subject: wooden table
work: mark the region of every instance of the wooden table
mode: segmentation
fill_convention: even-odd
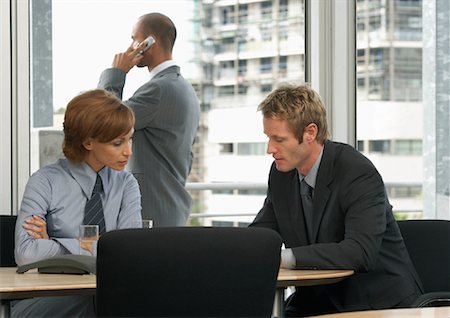
[[[7,300],[31,297],[74,295],[95,295],[96,285],[96,275],[42,274],[38,273],[37,270],[31,270],[23,274],[16,274],[16,268],[10,268],[4,267],[0,269],[0,300]],[[274,304],[274,315],[277,317],[284,317],[284,292],[286,287],[291,286],[306,286],[335,283],[354,273],[350,270],[293,270],[281,269],[278,276],[276,296]]]
[[[51,296],[76,295],[94,295],[96,287],[96,275],[78,275],[56,274],[40,274],[35,270],[31,270],[23,274],[16,274],[16,267],[0,267],[0,300],[9,299],[17,299],[30,297]]]
[[[450,318],[450,307],[424,307],[422,308],[393,309],[379,310],[357,311],[353,312],[332,314],[316,316],[318,318]]]
[[[275,296],[273,316],[280,318],[284,317],[284,294],[286,287],[293,286],[308,286],[330,284],[338,282],[354,274],[354,270],[297,270],[281,269],[278,275],[276,296]]]

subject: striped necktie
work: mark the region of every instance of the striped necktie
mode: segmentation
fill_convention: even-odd
[[[95,225],[99,225],[99,234],[105,233],[105,224],[102,204],[101,197],[101,193],[103,189],[102,181],[99,175],[97,173],[97,177],[92,194],[91,199],[87,201],[85,208],[85,214],[83,224],[87,225],[90,224]]]
[[[305,179],[303,179],[300,184],[301,199],[302,203],[303,211],[309,238],[312,239],[313,225],[313,188],[306,183]]]

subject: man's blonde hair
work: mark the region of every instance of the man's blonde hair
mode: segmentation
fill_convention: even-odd
[[[297,139],[301,144],[304,130],[309,124],[314,123],[318,128],[316,140],[323,145],[330,136],[327,123],[326,110],[318,93],[307,84],[298,85],[288,84],[284,84],[272,92],[262,101],[258,107],[258,111],[261,111],[264,117],[269,118],[283,118],[287,120],[289,125]]]

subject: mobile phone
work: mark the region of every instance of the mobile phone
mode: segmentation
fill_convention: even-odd
[[[142,55],[145,52],[155,43],[155,39],[151,36],[148,36],[143,42],[145,43],[145,47],[139,51],[138,55]]]

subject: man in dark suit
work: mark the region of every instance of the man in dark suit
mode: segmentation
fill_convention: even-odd
[[[268,137],[268,152],[274,159],[269,176],[267,197],[262,208],[250,226],[269,227],[280,233],[286,248],[282,252],[282,267],[301,269],[351,269],[355,271],[354,275],[336,284],[298,288],[286,302],[286,316],[304,316],[344,311],[401,307],[409,306],[422,292],[421,283],[414,269],[392,212],[381,176],[369,160],[349,145],[330,141],[326,118],[326,111],[319,95],[308,85],[285,85],[272,92],[259,106],[258,110],[262,112],[264,132]]]

